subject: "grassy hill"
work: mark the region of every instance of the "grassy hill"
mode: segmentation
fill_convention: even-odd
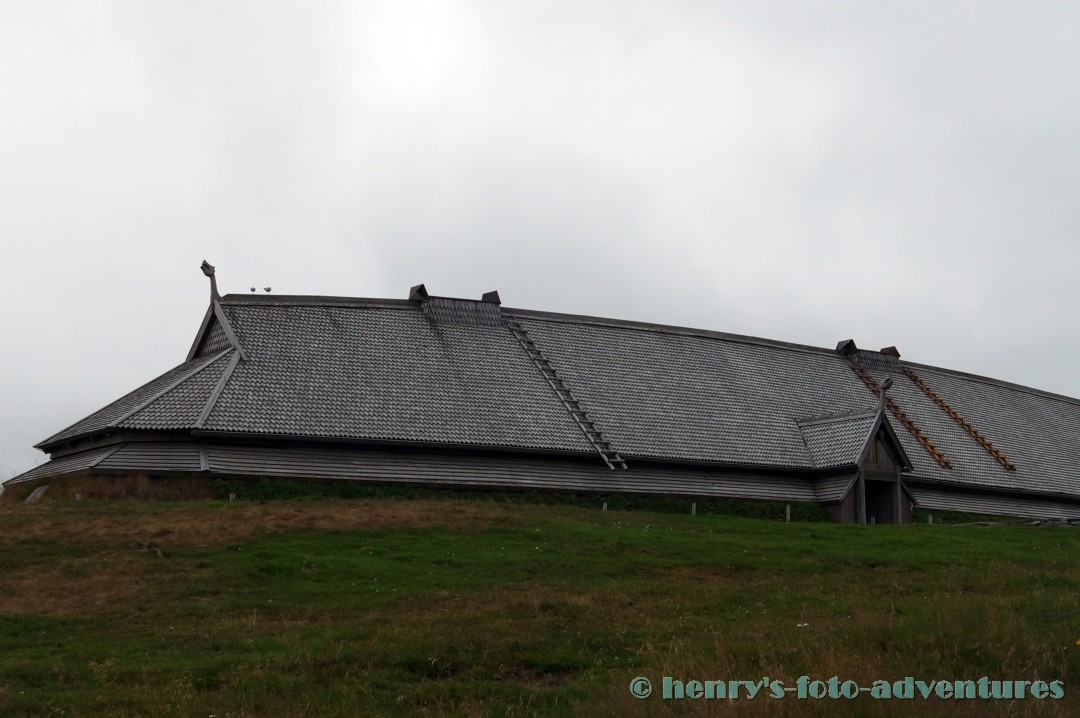
[[[182,503],[56,500],[33,506],[0,505],[0,714],[19,716],[152,715],[156,716],[561,715],[1080,716],[1080,527],[924,526],[861,527],[716,516],[473,500],[370,498]],[[663,676],[687,680],[781,680],[790,686],[800,675],[872,685],[875,679],[994,679],[1063,681],[1062,700],[797,700],[795,696],[732,701],[664,701],[660,695]],[[638,675],[651,679],[656,693],[643,701],[632,696],[628,685]]]

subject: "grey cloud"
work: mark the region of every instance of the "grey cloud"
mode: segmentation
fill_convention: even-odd
[[[30,3],[0,4],[0,229],[7,269],[0,287],[0,325],[6,342],[0,384],[0,476],[25,469],[40,457],[29,445],[175,364],[183,356],[205,308],[207,288],[196,267],[205,256],[217,265],[225,291],[272,285],[276,292],[398,297],[420,280],[437,293],[472,296],[497,287],[510,305],[710,328],[823,346],[850,336],[869,347],[897,344],[907,358],[1080,396],[1076,281],[1080,177],[1080,49],[1072,36],[1080,11],[1063,4],[895,3],[621,3]]]

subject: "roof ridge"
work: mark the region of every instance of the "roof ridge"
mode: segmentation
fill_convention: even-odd
[[[737,334],[717,330],[699,329],[674,325],[667,325],[630,320],[614,319],[583,315],[563,314],[538,310],[518,309],[504,307],[502,311],[506,314],[520,318],[533,319],[541,321],[557,321],[629,329],[664,334],[726,340],[742,343],[824,355],[836,356],[835,350],[827,348]]]
[[[502,313],[529,319],[587,324],[668,334],[725,340],[747,344],[816,354],[835,355],[836,349],[715,330],[578,314],[508,307],[503,306]],[[314,295],[262,295],[228,294],[221,298],[221,304],[231,306],[354,306],[393,309],[417,308],[417,302],[404,299],[378,298],[362,298]],[[901,365],[948,374],[1080,406],[1080,399],[1025,385],[954,369],[900,359]]]
[[[816,415],[794,420],[800,427],[859,419],[876,416],[879,412],[879,408],[875,407],[871,409],[854,409],[846,411]]]
[[[903,366],[936,372],[972,380],[982,383],[1055,400],[1075,406],[1080,406],[1080,398],[1073,397],[1012,382],[963,371],[903,360],[900,360]]]
[[[221,303],[226,306],[273,306],[278,305],[301,306],[330,306],[334,305],[385,308],[418,308],[418,302],[405,299],[347,297],[323,295],[266,295],[228,294],[221,298]]]
[[[586,315],[503,307],[502,314],[532,319],[551,320],[625,328],[643,331],[728,340],[765,346],[830,355],[835,355],[834,349],[713,330]],[[418,308],[418,303],[411,300],[380,298],[360,298],[313,295],[258,295],[231,294],[223,296],[220,303],[227,306],[345,306],[403,309]],[[478,302],[483,301],[461,298],[461,301]],[[460,299],[451,297],[437,297],[441,299]]]

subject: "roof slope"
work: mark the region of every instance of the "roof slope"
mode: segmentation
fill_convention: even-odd
[[[214,390],[225,374],[228,366],[231,352],[220,354],[201,370],[191,375],[184,381],[159,395],[151,402],[121,421],[117,422],[117,427],[137,429],[187,429],[197,427],[200,416],[212,398]]]
[[[1000,483],[1024,490],[1043,490],[1080,494],[1080,406],[1073,400],[1030,391],[1011,385],[969,377],[943,370],[918,367],[914,370],[964,416],[976,418],[978,428],[1018,466],[1016,472],[1006,472],[996,462],[981,460],[964,465],[978,483]],[[962,444],[969,453],[972,441]]]
[[[548,355],[568,386],[605,428],[605,434],[624,455],[739,464],[813,468],[795,418],[861,408],[873,402],[873,397],[835,354],[641,329],[633,326],[603,325],[520,316],[519,320]]]
[[[211,320],[195,342],[200,351],[222,350],[194,358],[46,441],[45,446],[112,427],[134,430],[187,429],[278,436],[391,441],[588,453],[595,451],[530,356],[498,316],[515,318],[605,439],[625,458],[669,460],[817,471],[851,465],[871,428],[865,409],[879,402],[871,382],[891,378],[889,422],[912,465],[908,480],[1004,490],[1080,496],[1080,401],[983,378],[905,362],[887,353],[857,352],[847,357],[830,350],[712,332],[505,308],[456,300],[430,305],[420,301],[229,295],[216,304],[235,343]],[[842,414],[851,417],[828,426],[802,420],[806,417]],[[950,469],[934,458],[931,448],[947,459]]]
[[[235,301],[222,305],[249,358],[238,365],[205,422],[204,429],[283,435],[389,440],[580,451],[593,449],[526,354],[505,327],[431,322],[414,306],[339,306]]]
[[[858,464],[862,454],[871,438],[871,432],[877,427],[878,411],[814,420],[807,420],[798,422],[805,443],[817,467],[825,468]]]
[[[40,442],[37,446],[48,447],[74,438],[115,428],[130,418],[143,417],[132,424],[140,428],[165,428],[164,424],[160,426],[152,426],[153,420],[148,418],[156,412],[160,416],[168,412],[152,409],[151,405],[162,400],[163,395],[170,394],[174,397],[183,395],[188,402],[199,403],[200,397],[183,386],[190,381],[194,381],[201,387],[203,383],[193,378],[212,365],[224,366],[224,352],[196,357],[181,364],[65,429]],[[164,402],[171,407],[171,411],[184,411],[171,397]],[[199,411],[207,399],[207,395],[202,395]]]

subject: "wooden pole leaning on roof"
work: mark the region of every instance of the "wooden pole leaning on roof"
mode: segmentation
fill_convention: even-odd
[[[947,469],[952,469],[953,465],[930,439],[906,414],[895,401],[886,397],[884,401],[887,408],[915,438],[941,467]],[[879,394],[880,388],[867,370],[853,362],[848,365],[873,393]]]
[[[958,424],[1000,464],[1008,471],[1015,471],[1017,467],[1011,462],[1007,456],[969,422],[952,406],[942,397],[938,394],[918,375],[910,369],[904,368],[905,375],[928,397],[944,411]]]

